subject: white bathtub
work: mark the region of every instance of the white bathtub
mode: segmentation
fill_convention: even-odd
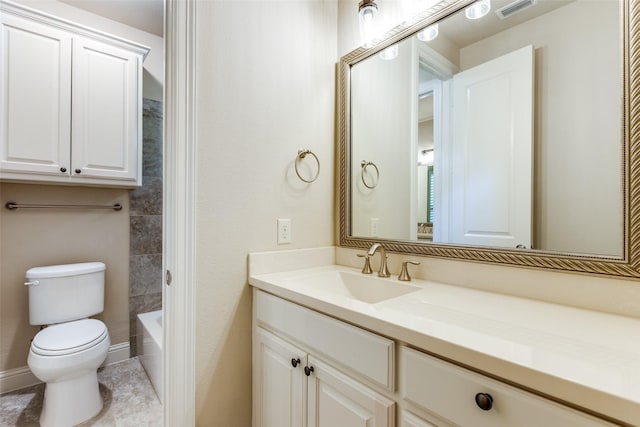
[[[137,347],[138,357],[148,376],[161,402],[163,401],[162,390],[162,344],[163,340],[162,325],[162,310],[152,312],[137,314]]]

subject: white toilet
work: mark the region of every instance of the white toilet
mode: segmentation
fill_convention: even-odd
[[[68,427],[84,422],[99,413],[103,405],[98,386],[97,369],[105,359],[110,345],[109,335],[104,322],[87,318],[104,310],[104,282],[105,266],[101,261],[31,268],[27,272],[25,285],[29,285],[29,307],[30,325],[49,325],[34,337],[28,356],[28,365],[34,375],[46,384],[43,407],[40,419],[41,427]]]

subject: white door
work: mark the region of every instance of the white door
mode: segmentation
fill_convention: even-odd
[[[304,423],[304,409],[306,401],[306,393],[304,368],[307,362],[306,354],[300,350],[260,328],[256,328],[254,340],[253,365],[253,427],[302,427]]]
[[[0,47],[0,170],[4,172],[68,176],[70,168],[71,74],[71,38],[68,33],[5,13],[1,16]]]
[[[95,40],[78,37],[74,39],[73,60],[73,103],[72,152],[73,174],[85,177],[116,179],[136,181],[138,177],[137,159],[140,154],[141,134],[141,89],[138,82],[142,82],[141,69],[138,65],[139,57],[129,51],[105,44]]]
[[[528,46],[455,75],[453,81],[452,135],[449,154],[450,205],[446,213],[449,224],[449,235],[443,238],[445,242],[485,246],[514,247],[521,245],[530,248],[532,238],[532,193],[533,97],[533,46]]]
[[[395,423],[395,403],[346,376],[340,372],[310,356],[309,365],[313,369],[308,378],[308,406],[307,427],[393,427]]]

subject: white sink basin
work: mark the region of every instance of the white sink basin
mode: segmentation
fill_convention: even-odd
[[[312,292],[319,291],[354,299],[359,301],[373,304],[403,295],[412,292],[420,290],[422,288],[407,284],[401,283],[392,279],[388,279],[357,273],[341,271],[323,271],[310,275],[296,278],[296,286],[305,288]]]

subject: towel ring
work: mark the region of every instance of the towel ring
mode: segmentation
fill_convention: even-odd
[[[373,162],[364,160],[361,163],[362,170],[361,173],[361,178],[363,183],[367,188],[371,189],[375,188],[378,184],[380,176],[378,168]],[[371,185],[369,185],[366,181],[364,176],[368,166],[372,166],[375,170],[376,174],[376,178],[375,182]]]
[[[311,183],[315,181],[318,177],[320,172],[320,163],[318,158],[315,153],[308,149],[300,149],[297,155],[294,163],[295,171],[298,177],[303,181],[307,183]],[[298,162],[306,157],[307,153],[313,156],[317,164],[317,170],[314,176],[310,179],[306,179],[302,177],[298,168]]]

